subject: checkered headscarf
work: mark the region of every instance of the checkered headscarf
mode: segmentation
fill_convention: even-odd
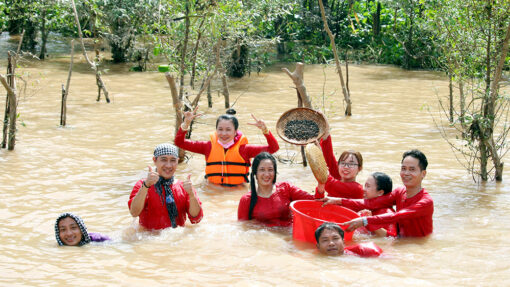
[[[167,143],[162,143],[157,146],[154,151],[154,157],[156,157],[156,158],[163,155],[170,155],[174,156],[178,158],[179,156],[179,150],[175,145]]]
[[[91,240],[86,227],[82,219],[78,216],[71,213],[65,212],[67,213],[63,213],[56,219],[55,228],[55,234],[57,242],[60,246],[66,245],[61,241],[59,227],[58,225],[60,221],[61,220],[67,217],[71,217],[76,222],[80,229],[82,234],[82,238],[80,242],[79,241],[78,246],[81,246],[91,242]]]

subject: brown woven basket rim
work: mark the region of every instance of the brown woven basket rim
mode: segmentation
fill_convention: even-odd
[[[312,109],[304,107],[297,107],[299,108],[294,108],[287,111],[282,114],[279,118],[276,124],[276,129],[278,136],[286,142],[297,145],[305,145],[314,142],[319,139],[324,135],[326,126],[326,120],[322,114]],[[294,114],[308,114],[317,117],[320,121],[315,121],[319,127],[319,133],[316,137],[305,140],[297,141],[299,140],[290,139],[286,137],[283,131],[284,129],[285,120]]]

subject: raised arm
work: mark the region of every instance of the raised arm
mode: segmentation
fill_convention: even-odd
[[[191,175],[188,175],[188,176],[187,180],[183,182],[183,187],[186,192],[188,196],[188,204],[187,213],[188,217],[190,220],[190,222],[194,224],[200,222],[203,216],[203,211],[201,207],[201,203],[199,199],[195,189],[193,187],[191,180]]]
[[[327,137],[321,139],[320,143],[324,158],[328,167],[329,172],[331,176],[339,181],[341,178],[338,167],[338,163],[336,159],[333,151],[332,142],[331,136],[327,132]]]
[[[207,156],[209,153],[211,149],[211,145],[210,141],[193,141],[188,139],[184,139],[187,132],[187,130],[183,130],[181,125],[175,137],[174,142],[176,146],[185,150],[196,153],[202,154]]]
[[[137,217],[141,212],[144,208],[148,190],[151,186],[157,182],[159,178],[158,172],[153,171],[151,166],[148,166],[148,173],[146,181],[141,180],[135,184],[130,196],[130,200],[128,203],[130,212],[133,217]]]
[[[254,157],[260,153],[263,152],[275,153],[279,148],[278,142],[277,141],[270,131],[268,131],[268,133],[263,135],[266,137],[266,138],[268,145],[262,145],[248,144],[241,146],[239,150],[242,157],[246,160],[248,160]]]

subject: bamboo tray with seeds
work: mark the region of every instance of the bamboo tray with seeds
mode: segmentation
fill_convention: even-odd
[[[314,142],[322,137],[326,131],[327,124],[323,114],[308,108],[294,108],[283,113],[278,120],[276,126],[276,131],[280,138],[289,143],[297,145],[305,145]]]

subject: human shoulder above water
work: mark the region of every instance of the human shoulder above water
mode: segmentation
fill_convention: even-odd
[[[139,217],[139,222],[142,227],[149,230],[157,230],[169,227],[185,226],[186,217],[194,224],[200,222],[203,216],[203,212],[201,207],[201,203],[190,179],[190,174],[185,181],[176,180],[174,176],[178,166],[178,147],[168,143],[164,143],[159,145],[155,148],[152,160],[157,169],[153,170],[149,165],[147,178],[139,180],[133,188],[128,203],[129,211],[133,217]]]
[[[393,190],[390,194],[370,199],[359,200],[342,198],[329,198],[321,199],[325,204],[338,204],[356,211],[364,209],[370,209],[389,208],[396,205],[396,213],[388,213],[363,217],[352,220],[343,224],[348,226],[347,230],[352,231],[357,228],[371,224],[396,223],[399,231],[397,236],[404,237],[423,237],[433,233],[433,218],[434,206],[432,198],[422,186],[422,182],[427,173],[426,170],[428,163],[426,156],[419,150],[414,149],[403,153],[402,157],[400,174],[404,187],[400,187]]]
[[[175,145],[191,152],[203,154],[206,160],[205,176],[209,182],[224,186],[236,186],[247,182],[249,173],[250,159],[254,157],[261,152],[268,152],[273,153],[279,150],[279,146],[277,140],[268,129],[264,121],[256,118],[252,113],[253,123],[247,123],[255,126],[262,131],[267,141],[267,145],[260,145],[248,144],[248,139],[243,135],[239,129],[239,122],[233,109],[229,109],[226,114],[219,116],[216,121],[216,128],[207,141],[198,141],[190,140],[185,138],[192,121],[202,115],[197,113],[198,107],[191,111],[184,112],[184,120],[175,137]]]

